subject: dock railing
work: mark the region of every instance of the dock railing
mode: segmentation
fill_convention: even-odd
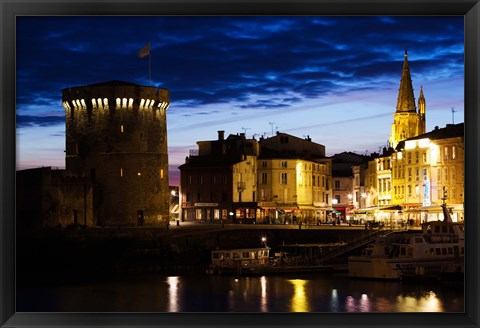
[[[361,234],[350,240],[346,242],[340,246],[324,249],[318,260],[319,263],[323,264],[327,261],[353,250],[357,248],[368,244],[376,240],[377,237],[384,235],[388,235],[398,230],[381,229],[379,230],[371,230],[365,231]]]

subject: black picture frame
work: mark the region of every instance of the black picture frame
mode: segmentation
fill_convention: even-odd
[[[479,139],[480,79],[479,75],[480,49],[480,5],[478,0],[298,0],[234,0],[230,1],[224,0],[111,0],[95,1],[81,0],[59,1],[37,0],[0,0],[1,22],[1,43],[0,56],[1,60],[0,119],[0,179],[1,183],[0,222],[0,248],[1,256],[0,279],[1,283],[0,298],[0,323],[2,327],[66,326],[87,327],[188,327],[237,326],[260,327],[272,326],[311,327],[372,327],[376,326],[419,327],[478,327],[478,271],[479,255],[478,238],[480,234],[478,222],[480,197],[479,190]],[[289,313],[280,314],[272,313],[146,313],[142,314],[122,313],[16,313],[15,308],[15,160],[16,156],[15,101],[15,17],[22,15],[178,15],[186,15],[461,15],[465,17],[465,194],[466,240],[465,313],[311,313],[307,314]]]

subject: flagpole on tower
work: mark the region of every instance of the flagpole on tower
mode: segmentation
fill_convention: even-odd
[[[149,44],[149,56],[148,54],[149,62],[149,86],[151,86],[151,58],[150,43]]]
[[[150,41],[148,41],[146,45],[138,52],[138,56],[141,58],[143,58],[147,56],[149,57],[149,67],[148,72],[149,82],[149,86],[151,86],[151,52]]]

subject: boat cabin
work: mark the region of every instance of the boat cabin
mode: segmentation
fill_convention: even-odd
[[[236,268],[239,266],[243,267],[247,267],[264,266],[269,264],[269,257],[270,247],[263,247],[259,248],[248,248],[242,249],[220,250],[215,250],[211,252],[212,267],[227,268]]]

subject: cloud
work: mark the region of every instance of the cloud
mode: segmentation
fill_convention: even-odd
[[[40,117],[42,116],[24,115],[16,115],[16,128],[24,128],[36,126],[46,127],[60,125],[65,125],[65,117],[55,116],[48,116]]]

